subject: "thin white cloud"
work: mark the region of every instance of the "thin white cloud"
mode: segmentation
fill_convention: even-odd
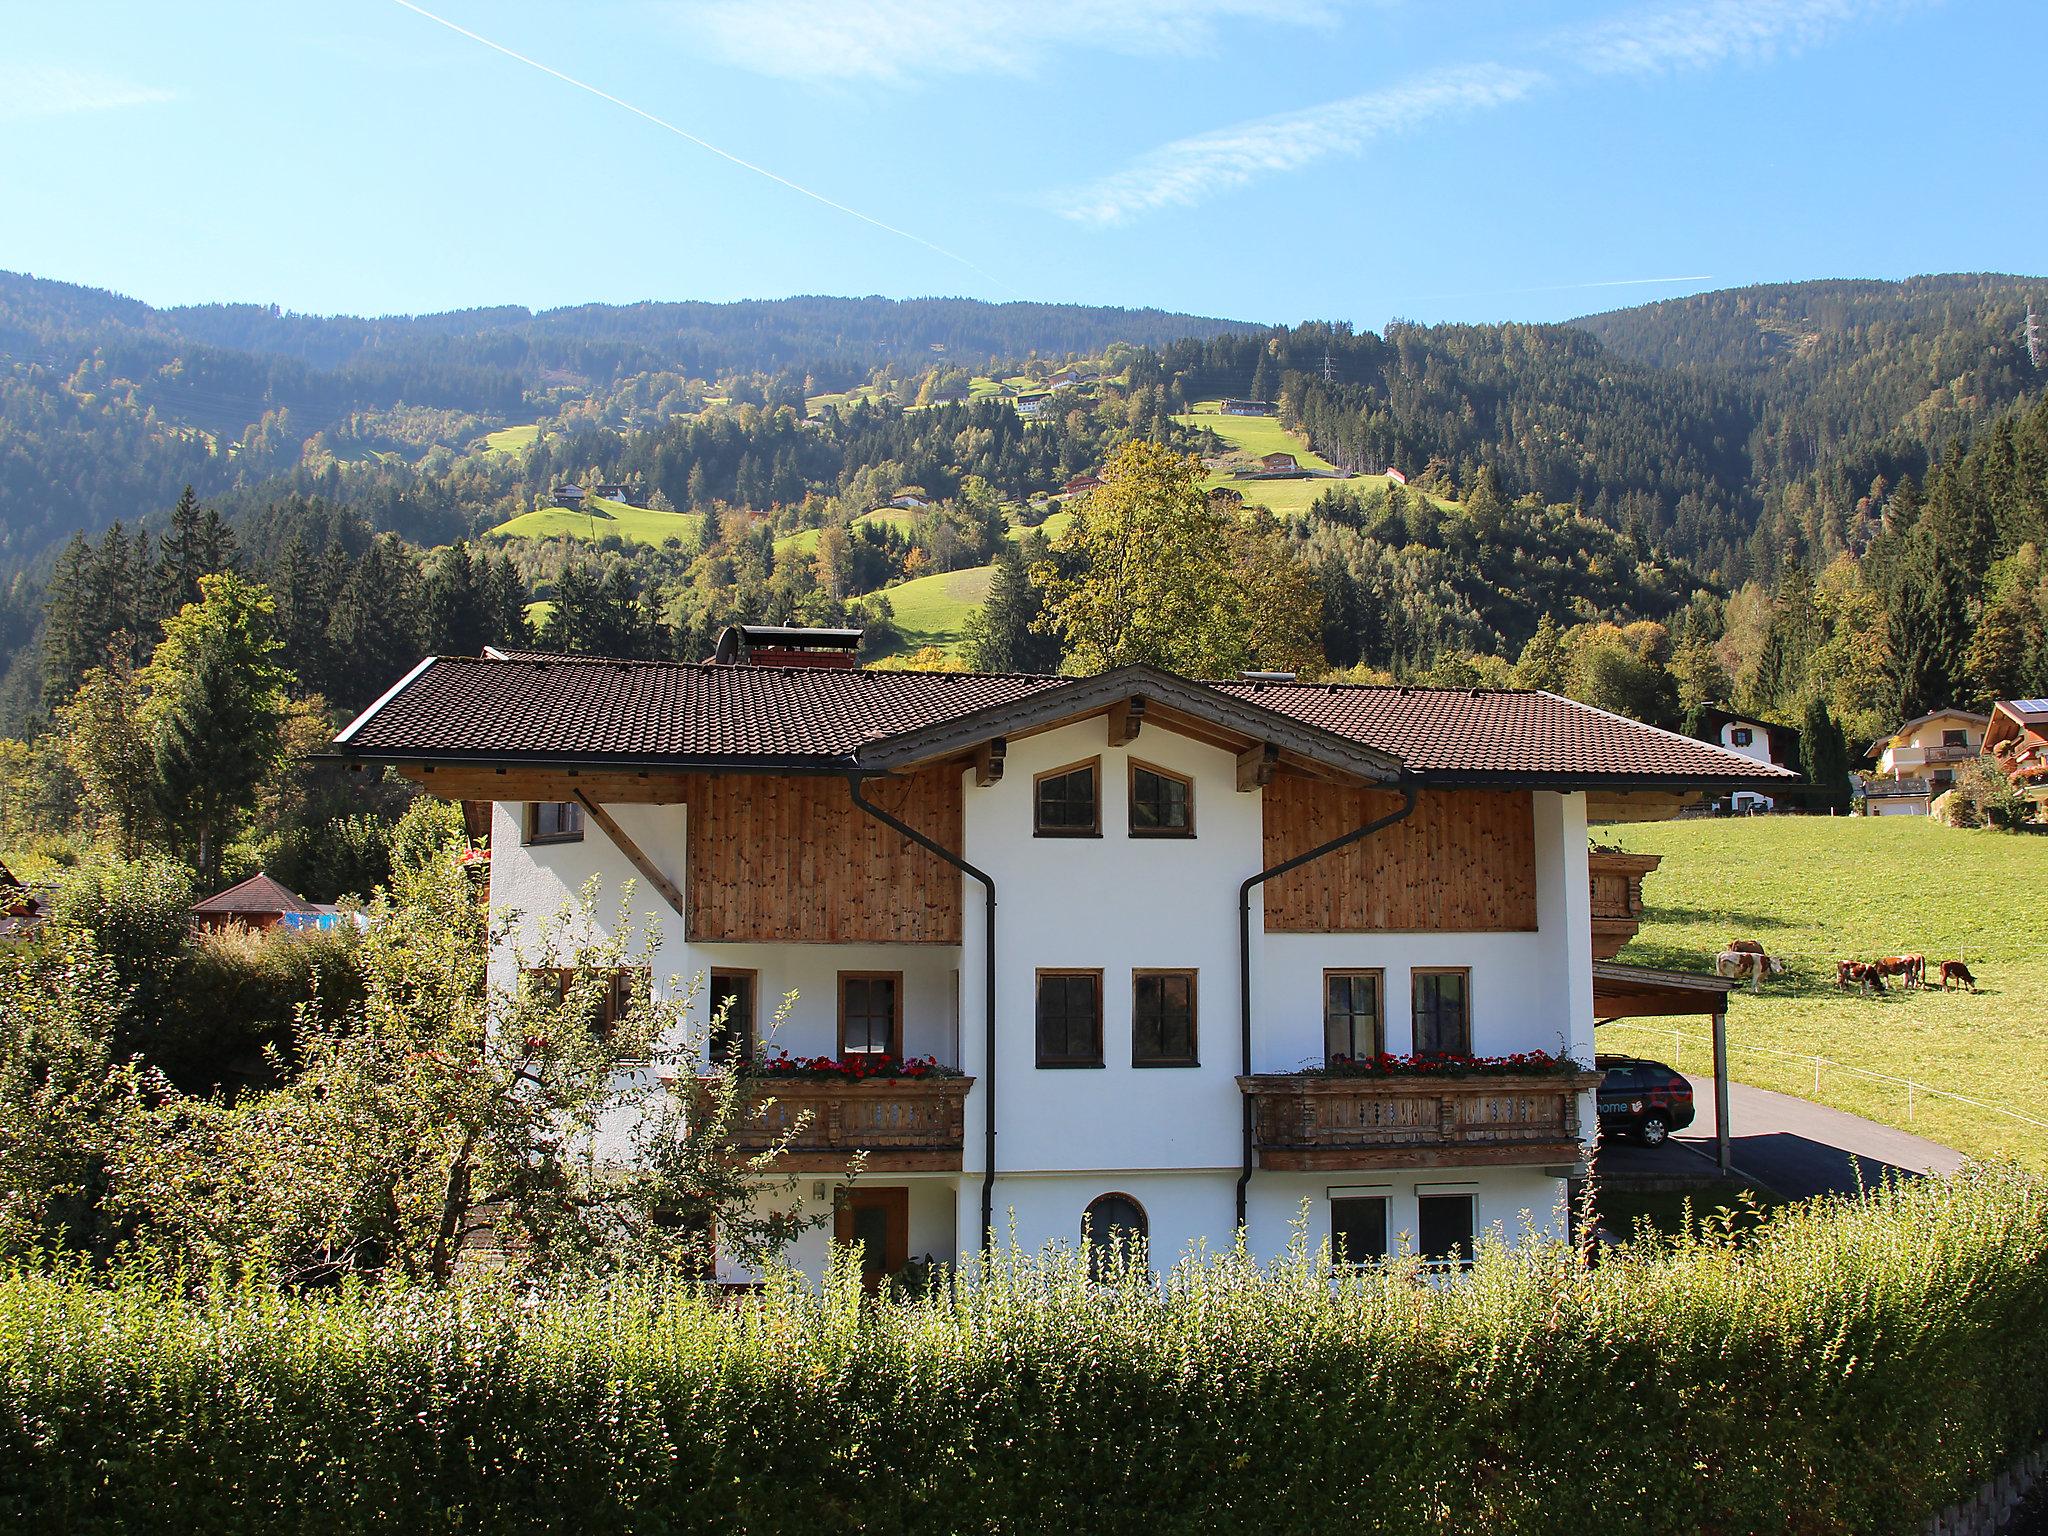
[[[1710,67],[1726,62],[1763,62],[1819,44],[1844,26],[1879,12],[1901,9],[1902,0],[1697,0],[1693,2],[1633,12],[1559,34],[1552,43],[1579,67],[1597,75],[1645,75]]]
[[[1056,211],[1078,222],[1106,225],[1165,208],[1195,204],[1269,174],[1291,172],[1332,156],[1360,154],[1373,141],[1442,119],[1487,110],[1519,99],[1548,82],[1540,71],[1484,64],[1440,71],[1397,86],[1183,138],[1144,153],[1121,170],[1052,200]]]
[[[1239,20],[1326,29],[1338,19],[1331,0],[1205,0],[1198,6],[1152,0],[680,0],[673,8],[687,36],[731,62],[755,72],[802,80],[867,80],[893,83],[931,76],[985,74],[1033,76],[1060,52],[1092,50],[1141,57],[1198,56],[1216,51],[1222,23]]]
[[[173,93],[99,72],[59,65],[14,62],[0,64],[0,120],[12,121],[158,104],[174,100]]]

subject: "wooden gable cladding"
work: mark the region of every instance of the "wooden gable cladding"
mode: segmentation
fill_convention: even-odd
[[[960,943],[960,876],[942,861],[852,804],[845,781],[831,777],[702,774],[688,779],[687,935],[692,942]],[[950,849],[961,846],[962,790],[959,770],[937,768],[905,777],[871,780],[863,791],[871,801]]]
[[[1526,791],[1423,790],[1409,818],[1267,883],[1264,898],[1266,931],[1326,933],[1388,931],[1533,931],[1537,926],[1533,798]],[[1270,867],[1399,808],[1399,795],[1283,774],[1263,791],[1264,859]]]

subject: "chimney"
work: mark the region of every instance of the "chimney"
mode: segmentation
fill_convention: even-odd
[[[711,662],[718,664],[843,669],[855,669],[864,631],[858,628],[837,629],[790,626],[731,625],[721,633]]]

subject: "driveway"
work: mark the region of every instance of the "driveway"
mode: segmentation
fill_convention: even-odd
[[[1860,1182],[1871,1185],[1891,1170],[1915,1175],[1954,1173],[1966,1160],[1963,1153],[1897,1129],[1795,1097],[1737,1083],[1731,1085],[1731,1152],[1737,1175],[1787,1199],[1803,1199],[1827,1193],[1854,1193]],[[1712,1077],[1690,1076],[1697,1114],[1693,1124],[1655,1152],[1620,1140],[1602,1143],[1600,1165],[1622,1176],[1680,1177],[1710,1173],[1715,1157],[1715,1103]]]

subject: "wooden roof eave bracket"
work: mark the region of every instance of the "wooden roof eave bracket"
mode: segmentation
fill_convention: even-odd
[[[658,892],[679,917],[687,920],[682,892],[659,868],[609,813],[583,790],[578,789],[574,796],[604,831],[606,835]]]

